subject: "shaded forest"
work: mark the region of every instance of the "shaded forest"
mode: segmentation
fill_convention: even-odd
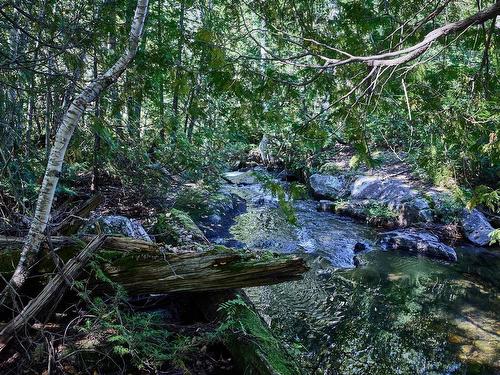
[[[304,228],[307,221],[297,202],[317,200],[317,211],[353,218],[367,227],[398,232],[380,234],[382,247],[452,262],[468,259],[459,248],[464,243],[482,248],[497,262],[500,228],[499,1],[432,0],[422,1],[295,0],[291,1],[181,0],[103,0],[95,1],[13,0],[0,3],[0,248],[1,294],[0,373],[25,373],[31,367],[35,373],[295,374],[386,373],[387,369],[346,370],[340,363],[312,362],[313,348],[288,342],[264,317],[259,305],[238,288],[259,287],[300,279],[317,266],[302,254],[311,252],[304,244],[299,252],[277,247],[278,235],[259,242],[250,236],[276,219],[245,223],[248,234],[242,234],[240,220],[257,205],[248,191],[229,189],[260,186],[274,202],[283,227]],[[500,368],[498,344],[488,344],[496,354],[476,366],[449,373],[492,373]],[[373,248],[362,241],[349,245],[349,264],[333,268],[363,268],[365,261],[352,255]],[[497,292],[499,280],[495,276],[486,283]],[[469,269],[464,272],[485,278],[485,272]]]

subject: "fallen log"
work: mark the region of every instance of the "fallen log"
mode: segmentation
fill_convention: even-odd
[[[28,303],[19,314],[18,314],[9,322],[4,326],[0,332],[0,352],[4,349],[13,336],[41,313],[43,312],[46,318],[50,317],[50,313],[56,307],[65,293],[73,284],[73,283],[94,253],[101,247],[105,239],[104,234],[96,237],[72,259],[66,263],[59,273],[54,276],[37,296]]]
[[[204,251],[186,251],[190,248],[161,249],[160,245],[130,238],[113,236],[107,236],[99,253],[103,270],[111,281],[121,284],[130,296],[142,294],[168,293],[183,291],[201,291],[239,288],[274,284],[299,279],[308,268],[302,258],[289,255],[279,255],[264,251],[236,250],[218,246],[203,246]],[[88,242],[91,238],[84,236],[79,238],[59,237],[52,237],[51,242],[60,246],[77,245],[82,242]],[[5,256],[15,257],[19,251],[12,250],[8,252],[2,252],[1,269],[5,271],[17,262],[6,260]],[[23,243],[22,239],[2,237],[0,241],[0,248],[7,244],[11,249]],[[39,272],[50,272],[51,268],[47,265],[52,259],[46,255],[45,261],[40,263]],[[75,252],[74,248],[59,251],[60,256],[67,259]],[[106,289],[106,285],[97,285],[97,289]]]

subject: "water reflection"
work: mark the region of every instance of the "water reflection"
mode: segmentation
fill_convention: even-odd
[[[377,247],[374,230],[356,222],[327,213],[316,212],[314,202],[305,201],[297,203],[298,227],[290,226],[280,215],[272,199],[264,194],[256,185],[243,188],[233,188],[249,202],[248,211],[237,218],[231,230],[233,237],[251,247],[263,247],[277,251],[302,253],[308,260],[311,269],[301,281],[266,287],[250,288],[247,293],[276,333],[282,336],[292,351],[302,360],[305,374],[500,374],[500,337],[498,284],[499,256],[471,247],[458,248],[459,263],[454,264],[393,252],[382,251]],[[354,246],[359,241],[368,244],[372,251],[362,255],[368,265],[356,269],[353,264]]]

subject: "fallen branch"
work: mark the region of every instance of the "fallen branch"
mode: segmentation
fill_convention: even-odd
[[[94,253],[102,246],[105,240],[105,235],[101,235],[96,237],[75,257],[66,263],[59,274],[57,274],[52,278],[41,292],[25,306],[23,310],[8,323],[3,328],[0,332],[0,352],[5,348],[8,343],[16,333],[39,315],[43,311],[46,319],[51,314],[47,311],[53,312],[67,290],[71,287],[73,283]]]
[[[103,247],[110,250],[125,251],[133,250],[143,252],[158,252],[160,248],[160,244],[133,238],[118,236],[113,236],[109,235],[105,239]],[[82,242],[89,243],[93,237],[92,235],[83,235],[75,237],[65,236],[51,236],[50,239],[52,246],[57,247],[72,247],[77,246]],[[7,250],[16,250],[21,248],[26,240],[22,237],[0,236],[0,249]],[[43,244],[48,244],[46,240]]]

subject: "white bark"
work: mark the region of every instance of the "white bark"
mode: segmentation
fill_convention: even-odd
[[[51,149],[47,166],[38,199],[35,213],[26,241],[23,247],[20,259],[9,285],[2,293],[2,301],[8,291],[17,291],[24,283],[37,256],[49,218],[55,191],[57,186],[67,148],[74,131],[86,108],[93,101],[110,85],[114,83],[125,70],[135,56],[139,45],[145,21],[149,0],[138,0],[129,36],[128,46],[116,63],[107,71],[89,84],[85,88],[74,100],[64,115],[61,125],[56,134],[54,143]]]

